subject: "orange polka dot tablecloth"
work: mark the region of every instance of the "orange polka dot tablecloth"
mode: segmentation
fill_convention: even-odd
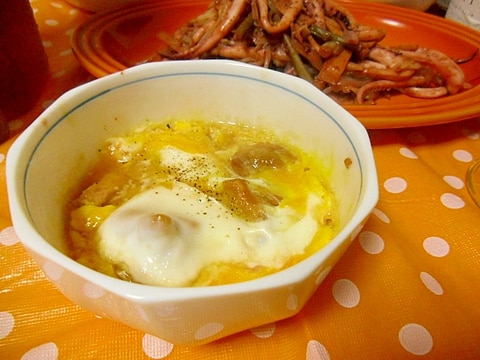
[[[50,63],[52,76],[37,107],[27,114],[11,122],[12,138],[0,146],[0,359],[273,359],[277,360],[296,359],[314,360],[357,359],[480,359],[480,211],[469,197],[464,178],[469,163],[480,155],[480,118],[451,124],[409,129],[370,131],[379,176],[380,200],[372,216],[358,237],[303,310],[294,317],[240,333],[206,345],[191,347],[173,345],[161,339],[95,315],[78,307],[60,294],[22,247],[12,227],[8,208],[5,179],[5,165],[8,149],[16,135],[56,98],[68,89],[92,79],[78,64],[70,49],[70,36],[75,27],[91,15],[72,7],[61,0],[30,0]]]

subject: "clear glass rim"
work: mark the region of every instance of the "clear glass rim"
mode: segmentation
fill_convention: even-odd
[[[476,173],[480,180],[480,158],[475,160],[469,165],[469,166],[466,173],[466,186],[469,193],[472,199],[479,208],[480,206],[480,187],[478,188],[475,187],[475,177]]]

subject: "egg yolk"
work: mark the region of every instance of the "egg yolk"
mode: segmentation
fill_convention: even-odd
[[[315,252],[331,240],[336,234],[336,208],[334,195],[327,186],[328,174],[319,160],[270,131],[232,123],[198,121],[172,121],[147,125],[121,136],[109,138],[99,152],[99,158],[83,180],[68,206],[67,242],[71,257],[93,269],[121,279],[151,285],[175,287],[216,285],[243,281],[267,275],[292,265]]]

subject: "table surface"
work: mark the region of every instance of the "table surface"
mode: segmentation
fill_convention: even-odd
[[[480,118],[448,124],[417,128],[369,131],[379,174],[380,200],[366,226],[302,311],[294,317],[240,333],[200,347],[178,346],[83,310],[65,298],[48,280],[24,249],[15,234],[9,214],[5,180],[5,164],[9,147],[20,132],[45,108],[66,90],[93,79],[77,62],[70,48],[70,37],[75,27],[88,18],[90,14],[74,8],[61,0],[31,0],[32,5],[50,63],[52,74],[41,100],[33,110],[10,123],[14,135],[0,147],[0,359],[147,359],[299,359],[316,360],[341,359],[480,359],[480,211],[469,197],[464,178],[469,163],[480,155]]]

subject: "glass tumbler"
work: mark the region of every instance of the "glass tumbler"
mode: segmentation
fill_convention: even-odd
[[[0,137],[8,136],[8,126],[7,122],[31,110],[36,103],[49,76],[49,68],[47,58],[29,0],[0,0],[0,132]]]
[[[471,197],[478,207],[480,207],[480,157],[472,162],[469,166],[467,170],[466,177],[466,186],[469,193]]]

